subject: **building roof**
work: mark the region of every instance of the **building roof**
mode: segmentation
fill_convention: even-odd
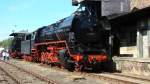
[[[146,17],[150,17],[150,6],[148,7],[134,11],[127,13],[117,14],[113,16],[108,16],[108,18],[110,21],[110,22],[115,24],[116,22],[117,24],[121,22],[125,22],[129,21],[136,20]]]
[[[29,33],[17,32],[16,33],[12,33],[8,36],[15,36],[13,37],[17,36],[21,36]]]

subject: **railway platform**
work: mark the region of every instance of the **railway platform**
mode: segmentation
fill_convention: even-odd
[[[150,59],[139,58],[127,57],[114,57],[113,59],[115,63],[116,67],[116,69],[122,72],[123,73],[131,74],[135,75],[139,75],[147,78],[150,78]]]

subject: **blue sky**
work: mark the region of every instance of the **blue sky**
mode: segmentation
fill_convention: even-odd
[[[77,7],[73,7],[71,1],[73,0],[0,0],[0,41],[5,39],[9,37],[9,34],[13,31],[11,30],[17,31],[24,30],[33,31],[38,28],[42,26],[49,25],[52,23],[56,22],[56,21],[68,16],[75,11]]]

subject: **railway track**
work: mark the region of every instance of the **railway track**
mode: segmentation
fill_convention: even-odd
[[[98,78],[99,80],[106,81],[108,84],[141,84],[141,83],[139,83],[139,81],[138,82],[130,79],[132,79],[126,78],[127,80],[126,80],[120,76],[114,77],[114,75],[112,76],[111,73],[107,73],[107,75],[104,75],[104,74],[87,73],[87,72],[69,72],[67,71],[68,73],[70,73],[70,74],[80,75],[86,77]],[[145,84],[144,82],[143,84]],[[59,70],[59,69],[58,69]],[[61,70],[62,70],[62,69]],[[66,70],[65,70],[66,71]],[[116,75],[115,75],[116,76]],[[149,84],[149,83],[148,84]]]
[[[150,80],[139,77],[129,76],[118,73],[113,74],[115,73],[107,73],[93,74],[94,73],[88,75],[94,77],[101,79],[100,80],[108,81],[109,84],[150,84]]]
[[[126,75],[118,73],[112,73],[112,75],[115,75],[125,77],[133,79],[131,78],[136,79],[143,81],[146,81],[150,83],[150,79],[146,78],[144,78],[136,76]]]
[[[43,77],[40,75],[32,72],[28,70],[26,70],[13,64],[6,62],[2,60],[0,60],[0,66],[1,64],[0,69],[0,70],[6,74],[4,75],[6,75],[10,78],[16,83],[14,84],[57,84],[56,81],[51,80],[45,77]]]
[[[11,83],[16,84],[20,84],[19,81],[16,81],[18,80],[13,77],[7,72],[2,68],[0,66],[0,83],[9,84]]]
[[[62,69],[57,67],[51,67],[45,64],[40,64],[40,66],[47,68],[52,68],[56,70],[66,72],[73,75],[79,75],[84,77],[88,77],[97,78],[100,80],[105,81],[109,84],[150,84],[150,79],[143,78],[141,77],[137,77],[132,75],[132,76],[119,73],[106,73],[108,72],[102,73],[95,73],[81,72],[75,72],[77,71],[73,72],[67,71],[66,69]],[[33,64],[35,64],[34,62]]]
[[[60,69],[60,68],[55,67],[53,68],[60,71],[64,71],[68,73],[77,75],[77,74],[82,76],[89,77],[97,78],[103,81],[109,82],[107,83],[110,84],[150,84],[150,79],[148,79],[144,78],[131,75],[127,75],[119,73],[107,73],[109,72],[101,73],[95,73],[81,72],[75,72],[77,71],[73,72],[70,72],[64,69]]]

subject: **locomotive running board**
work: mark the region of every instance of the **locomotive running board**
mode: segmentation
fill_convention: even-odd
[[[61,43],[66,43],[66,41],[54,41],[50,42],[46,42],[40,43],[35,43],[35,46],[42,45],[54,44]]]
[[[55,44],[64,43],[65,45],[68,50],[69,55],[72,56],[71,52],[70,51],[69,47],[66,41],[64,40],[60,41],[55,41],[49,42],[37,43],[33,44],[36,46],[45,45]]]

